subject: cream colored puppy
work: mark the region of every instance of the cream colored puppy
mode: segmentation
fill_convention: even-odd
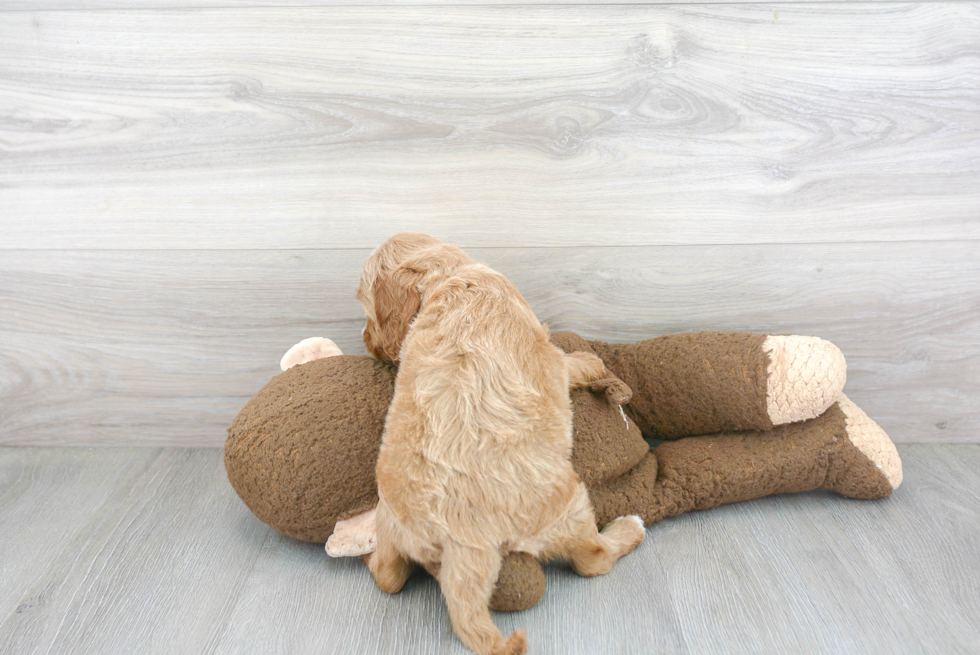
[[[404,233],[387,240],[366,262],[357,294],[368,316],[363,336],[369,351],[379,359],[399,363],[394,396],[387,418],[378,463],[377,549],[367,560],[379,587],[394,594],[402,588],[415,561],[437,572],[455,632],[468,647],[480,654],[513,654],[526,652],[525,634],[517,631],[505,640],[492,621],[487,605],[504,555],[511,551],[567,558],[577,573],[587,576],[606,574],[615,562],[642,541],[645,532],[638,517],[622,517],[598,533],[587,493],[570,464],[573,418],[568,390],[610,376],[599,358],[585,353],[564,354],[549,342],[547,328],[539,323],[524,298],[504,276],[471,259],[458,248],[422,234]]]

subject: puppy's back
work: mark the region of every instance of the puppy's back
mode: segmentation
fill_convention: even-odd
[[[491,514],[510,514],[526,527],[500,525],[499,539],[510,539],[510,529],[526,530],[542,500],[538,495],[554,494],[555,479],[566,477],[571,448],[571,414],[563,356],[548,340],[547,329],[539,323],[524,299],[505,277],[481,265],[463,267],[432,292],[403,349],[401,378],[412,387],[412,399],[424,420],[424,428],[416,431],[414,449],[428,460],[432,477],[442,478],[446,493],[436,493],[439,515],[457,517],[456,526],[445,526],[451,531],[473,529],[474,525],[490,528]]]

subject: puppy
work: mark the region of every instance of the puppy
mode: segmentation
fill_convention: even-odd
[[[639,517],[621,517],[598,533],[587,492],[571,466],[572,418],[569,390],[610,376],[601,360],[588,353],[565,354],[549,342],[547,328],[538,322],[524,298],[504,276],[471,259],[458,248],[422,234],[402,233],[386,241],[366,261],[357,294],[368,316],[363,334],[368,351],[381,360],[399,364],[394,397],[387,416],[378,463],[377,548],[367,561],[379,587],[392,594],[400,591],[416,562],[437,573],[455,632],[467,647],[481,655],[526,653],[525,634],[518,630],[506,640],[491,620],[488,604],[504,555],[514,550],[538,557],[567,557],[576,572],[584,576],[602,575],[643,540],[644,530]]]

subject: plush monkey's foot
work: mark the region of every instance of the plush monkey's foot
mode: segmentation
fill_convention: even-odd
[[[840,394],[846,380],[846,363],[842,353],[833,343],[816,337],[798,336],[767,336],[761,347],[769,359],[766,398],[768,415],[774,426],[811,419],[820,415],[830,407]]]
[[[325,544],[325,549],[328,555],[334,558],[364,555],[374,552],[377,542],[376,508],[349,519],[336,522],[333,532]]]
[[[887,496],[900,486],[903,477],[901,460],[895,446],[886,433],[858,407],[841,393],[837,403],[844,416],[846,442],[839,444],[832,456],[824,487],[847,497],[862,499],[872,499]]]

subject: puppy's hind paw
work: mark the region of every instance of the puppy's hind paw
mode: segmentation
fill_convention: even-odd
[[[602,534],[611,539],[617,544],[618,556],[622,556],[630,552],[643,541],[646,533],[642,519],[636,515],[628,515],[616,519],[611,522],[602,530]]]

